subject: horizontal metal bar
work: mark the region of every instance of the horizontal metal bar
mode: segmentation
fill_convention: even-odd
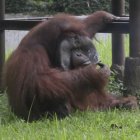
[[[3,20],[1,21],[0,22],[0,30],[29,30],[33,27],[43,21],[39,20],[30,20],[32,21],[26,20]]]
[[[32,17],[18,18],[6,18],[6,20],[48,20],[54,18],[51,16],[47,17]]]
[[[9,19],[1,20],[0,23],[0,30],[29,30],[36,25],[45,20],[48,20],[48,18],[44,19],[46,18],[40,20],[36,19],[29,20],[27,19],[22,20],[20,19],[21,20],[17,19]],[[108,33],[112,33],[116,32],[121,33],[129,33],[129,22],[128,20],[130,19],[126,18],[128,19],[123,20],[125,19],[120,19],[106,25],[106,27],[102,30],[98,32]]]
[[[32,17],[18,18],[6,18],[6,20],[48,20],[53,18],[53,16],[48,16],[44,17]],[[129,16],[121,16],[123,17],[119,17],[119,19],[114,20],[117,21],[118,21],[118,20],[123,22],[124,21],[129,21]],[[82,19],[86,19],[84,18],[88,17],[88,15],[83,15],[79,16],[74,16],[77,18]]]
[[[103,27],[105,28],[100,31],[98,32],[105,33],[129,33],[129,30],[130,26],[129,22],[111,22],[113,23],[109,23],[105,26],[107,27]]]

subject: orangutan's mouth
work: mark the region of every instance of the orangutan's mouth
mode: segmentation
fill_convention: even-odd
[[[82,64],[84,66],[91,64],[91,61],[87,61]]]

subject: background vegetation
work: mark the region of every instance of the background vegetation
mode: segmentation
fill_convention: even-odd
[[[31,12],[35,13],[42,12],[46,14],[52,14],[60,12],[70,13],[75,14],[85,14],[93,12],[97,10],[102,10],[111,11],[111,0],[6,0],[6,13],[25,13]],[[128,0],[126,0],[126,10],[128,10]]]

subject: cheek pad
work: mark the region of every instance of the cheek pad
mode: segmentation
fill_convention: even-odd
[[[59,56],[60,62],[59,60],[61,68],[63,68],[65,70],[71,69],[70,68],[71,63],[70,65],[71,61],[70,63],[71,59],[71,50],[72,46],[68,40],[65,40],[61,42],[60,45],[59,52]]]

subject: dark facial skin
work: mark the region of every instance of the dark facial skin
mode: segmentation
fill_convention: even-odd
[[[97,64],[98,62],[98,55],[96,50],[93,44],[91,39],[86,36],[73,35],[72,37],[69,37],[63,40],[60,44],[59,57],[60,55],[60,63],[61,67],[65,70],[77,68],[79,67],[88,65],[92,63],[93,64]]]

